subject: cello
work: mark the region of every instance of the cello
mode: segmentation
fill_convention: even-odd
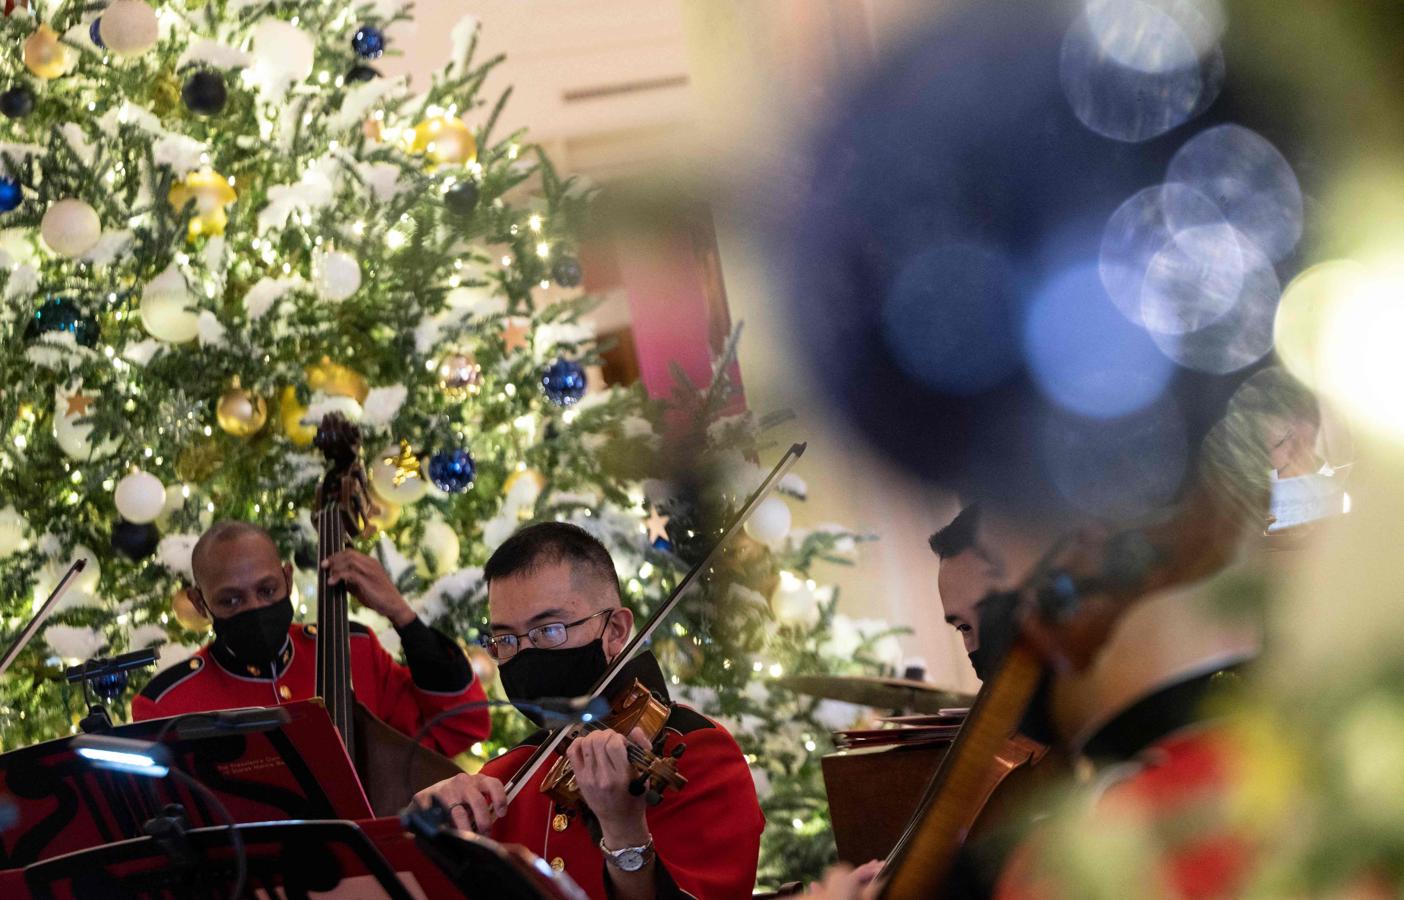
[[[328,470],[317,490],[313,520],[318,534],[317,695],[322,697],[328,712],[356,769],[373,811],[379,816],[396,815],[410,798],[408,794],[460,773],[461,769],[451,760],[398,732],[355,700],[351,680],[350,625],[347,588],[331,584],[322,563],[368,531],[367,520],[374,510],[360,456],[359,429],[335,412],[323,418],[313,443],[327,458]]]
[[[1124,532],[1102,539],[1081,534],[1056,543],[1017,589],[1020,628],[995,675],[984,684],[958,736],[926,788],[916,812],[876,879],[877,897],[887,900],[914,900],[940,895],[966,838],[973,815],[988,797],[991,765],[1016,730],[1048,665],[1080,671],[1090,665],[1122,616],[1139,599],[1160,590],[1206,577],[1224,568],[1232,558],[1243,521],[1204,494],[1204,485],[1185,509],[1208,514],[1190,523],[1183,514],[1160,526]]]

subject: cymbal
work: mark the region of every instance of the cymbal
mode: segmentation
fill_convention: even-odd
[[[938,688],[926,682],[891,677],[799,675],[771,679],[770,684],[807,695],[882,709],[903,709],[935,715],[944,710],[972,706],[974,696]]]

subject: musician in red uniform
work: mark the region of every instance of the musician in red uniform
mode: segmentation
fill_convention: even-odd
[[[569,815],[539,791],[544,765],[508,806],[503,786],[548,735],[543,731],[488,763],[478,774],[457,776],[423,791],[416,799],[425,803],[432,795],[449,806],[456,825],[524,846],[570,875],[591,897],[648,898],[660,897],[749,898],[755,881],[763,819],[747,764],[733,737],[717,723],[684,706],[674,705],[660,743],[663,754],[686,745],[677,767],[689,783],[652,807],[630,792],[625,736],[607,730],[576,739],[566,753],[589,809],[584,815]],[[492,653],[499,661],[503,689],[515,700],[584,695],[628,641],[633,624],[632,612],[622,606],[618,580],[607,550],[584,530],[564,523],[542,523],[523,529],[502,545],[487,563]],[[638,678],[657,695],[667,696],[665,681],[652,654],[643,653],[626,666],[613,684],[622,691]],[[630,739],[645,744],[637,729]]]
[[[216,524],[202,536],[191,555],[195,586],[189,592],[196,606],[212,618],[215,639],[191,657],[158,673],[132,702],[133,718],[139,720],[201,711],[282,704],[311,697],[316,692],[316,626],[293,624],[291,565],[282,561],[268,533],[249,523],[227,521]],[[343,550],[325,561],[330,584],[344,584],[364,605],[389,618],[399,634],[408,667],[397,664],[370,631],[358,623],[351,623],[351,676],[355,697],[377,716],[404,734],[413,735],[435,714],[462,703],[484,699],[484,693],[461,649],[451,639],[422,623],[375,560],[354,550]],[[450,717],[432,727],[422,743],[452,757],[489,734],[489,715],[483,710]]]

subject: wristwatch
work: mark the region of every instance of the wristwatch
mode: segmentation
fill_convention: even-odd
[[[653,855],[653,841],[651,837],[644,845],[617,849],[609,849],[601,838],[599,848],[605,856],[607,862],[624,872],[636,872],[643,868],[651,859]]]

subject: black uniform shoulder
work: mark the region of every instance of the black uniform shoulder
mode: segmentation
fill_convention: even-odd
[[[670,714],[665,724],[665,728],[677,732],[680,736],[696,731],[717,728],[717,724],[705,716],[690,707],[680,704],[674,704]]]
[[[349,622],[350,634],[353,636],[370,636],[372,633],[370,628],[362,623],[354,620]]]
[[[182,683],[198,674],[205,667],[205,660],[197,655],[166,668],[155,675],[141,691],[140,695],[154,702],[159,702],[164,695]]]

